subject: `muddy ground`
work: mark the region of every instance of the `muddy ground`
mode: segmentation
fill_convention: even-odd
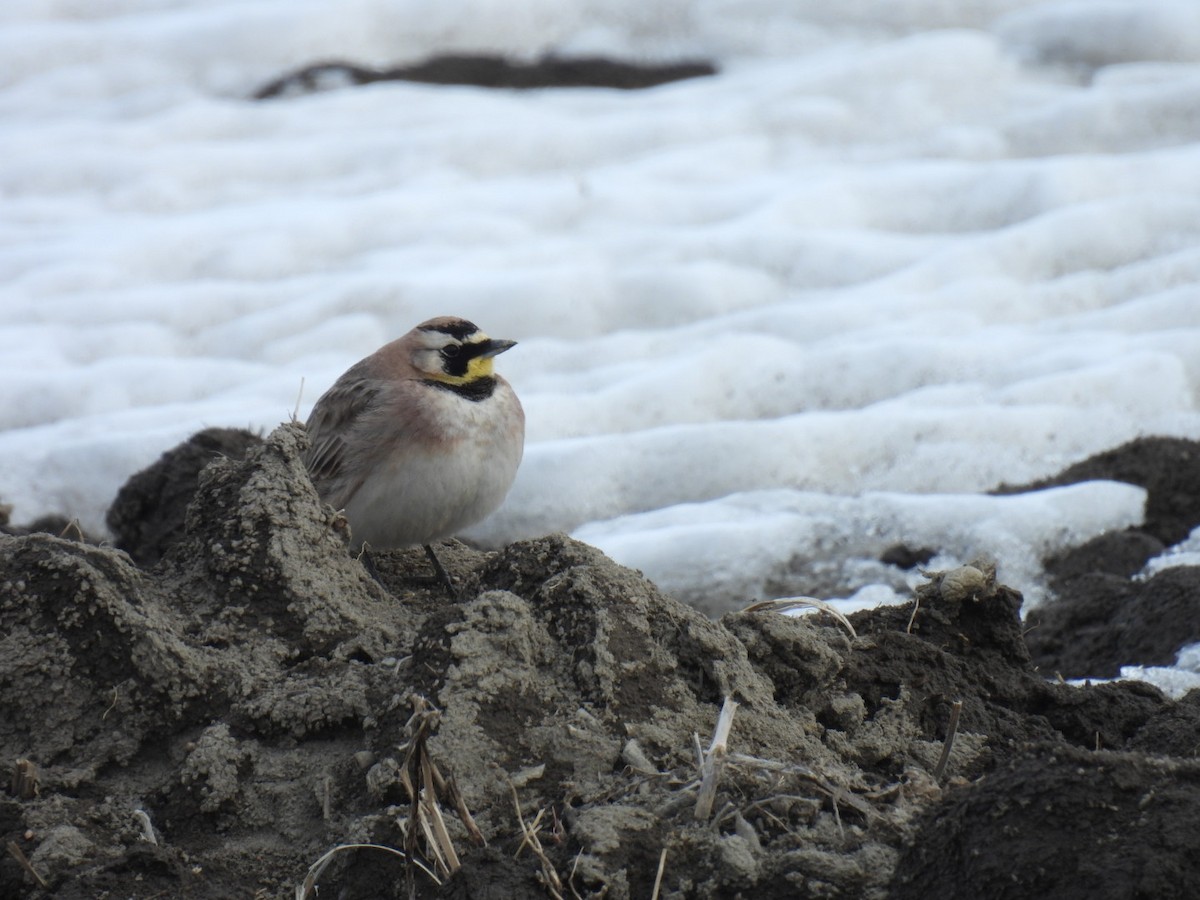
[[[439,550],[461,589],[457,602],[428,581],[421,551],[377,554],[380,584],[346,550],[343,522],[317,501],[300,462],[301,429],[285,425],[263,440],[240,432],[208,431],[126,485],[109,518],[123,550],[11,527],[0,539],[0,757],[12,777],[0,797],[0,896],[34,898],[429,897],[1108,898],[1200,896],[1195,824],[1200,818],[1200,691],[1176,703],[1138,682],[1071,687],[1055,676],[1106,676],[1119,664],[1169,662],[1178,646],[1200,639],[1200,570],[1183,567],[1137,582],[1142,562],[1200,522],[1200,446],[1180,440],[1141,440],[1062,473],[1064,481],[1110,476],[1151,489],[1147,527],[1099,539],[1047,563],[1060,599],[1023,623],[1018,593],[995,582],[986,564],[933,576],[909,605],[850,616],[853,632],[827,614],[792,619],[767,610],[707,619],[587,546],[556,535],[484,554],[450,542]],[[711,806],[702,798],[701,767],[726,697],[736,702],[725,754],[711,754]]]

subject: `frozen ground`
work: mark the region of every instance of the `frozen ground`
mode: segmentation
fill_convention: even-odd
[[[527,457],[508,503],[473,535],[488,544],[565,529],[686,597],[754,598],[783,591],[845,597],[868,606],[906,589],[903,575],[874,561],[896,541],[943,549],[934,566],[993,553],[1003,579],[1039,600],[1042,554],[1140,519],[1142,491],[1100,482],[1015,498],[982,495],[1002,483],[1024,483],[1141,434],[1200,437],[1200,12],[1191,2],[745,2],[437,4],[412,0],[183,2],[179,0],[8,0],[0,10],[0,340],[0,495],[21,522],[52,510],[72,513],[94,532],[123,480],[193,431],[214,424],[268,429],[310,404],[348,365],[429,316],[459,314],[521,345],[500,360],[529,413]],[[522,93],[388,83],[257,104],[246,97],[281,72],[330,57],[388,66],[442,51],[605,53],[640,60],[711,58],[721,74],[638,93],[562,89]]]

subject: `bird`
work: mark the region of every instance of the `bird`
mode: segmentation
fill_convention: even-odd
[[[361,550],[368,571],[378,579],[369,551],[422,545],[436,574],[452,595],[458,592],[431,546],[492,514],[502,503],[514,480],[523,455],[525,422],[523,407],[510,384],[494,371],[494,357],[516,346],[516,341],[492,339],[471,322],[456,316],[429,319],[350,367],[317,401],[305,424],[310,443],[303,460],[321,500],[341,512],[349,526],[352,547]]]

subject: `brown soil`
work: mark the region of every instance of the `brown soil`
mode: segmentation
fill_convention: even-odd
[[[1200,571],[1193,567],[1169,568],[1146,580],[1136,577],[1146,561],[1184,538],[1200,524],[1200,443],[1176,438],[1141,438],[1073,465],[1052,479],[1014,490],[1028,490],[1094,479],[1109,479],[1139,485],[1147,489],[1146,520],[1142,527],[1106,534],[1045,561],[1056,601],[1028,615],[1028,639],[1034,661],[1044,671],[1068,677],[1115,677],[1123,665],[1172,665],[1180,648],[1200,641]]]
[[[1072,687],[1042,677],[1025,643],[1018,593],[996,583],[986,565],[934,576],[909,606],[853,615],[854,637],[830,617],[742,612],[712,622],[587,546],[557,535],[486,554],[449,542],[438,551],[461,588],[457,602],[428,580],[421,551],[377,554],[381,585],[346,550],[342,522],[317,501],[300,462],[303,430],[288,424],[199,470],[194,453],[177,453],[123,492],[116,531],[129,552],[37,533],[0,536],[0,760],[19,775],[0,797],[0,897],[295,897],[312,864],[338,844],[376,845],[337,852],[315,880],[323,897],[649,897],[676,898],[905,898],[978,897],[1192,897],[1200,893],[1200,865],[1189,851],[1200,802],[1200,700],[1173,701],[1135,682]],[[707,747],[726,697],[738,702],[711,812],[697,818],[698,746]],[[1195,597],[1197,573],[1181,568],[1170,590]],[[452,846],[461,864],[450,876],[432,848]],[[392,851],[406,853],[437,873],[442,886]]]
[[[550,88],[605,88],[623,90],[640,90],[686,79],[716,75],[717,69],[710,61],[698,60],[664,63],[629,62],[598,57],[563,58],[550,55],[533,61],[516,61],[489,55],[451,55],[432,56],[418,64],[379,69],[345,61],[327,61],[310,64],[274,79],[254,92],[253,99],[261,100],[302,95],[338,87],[359,86],[384,81],[412,82],[435,85],[468,85],[493,89],[526,90]]]

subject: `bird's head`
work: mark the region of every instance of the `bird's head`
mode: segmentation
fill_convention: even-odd
[[[474,324],[464,319],[452,317],[439,317],[420,324],[412,333],[413,341],[412,362],[415,368],[427,377],[449,385],[462,386],[494,377],[493,358],[515,345],[516,341],[491,339]]]

